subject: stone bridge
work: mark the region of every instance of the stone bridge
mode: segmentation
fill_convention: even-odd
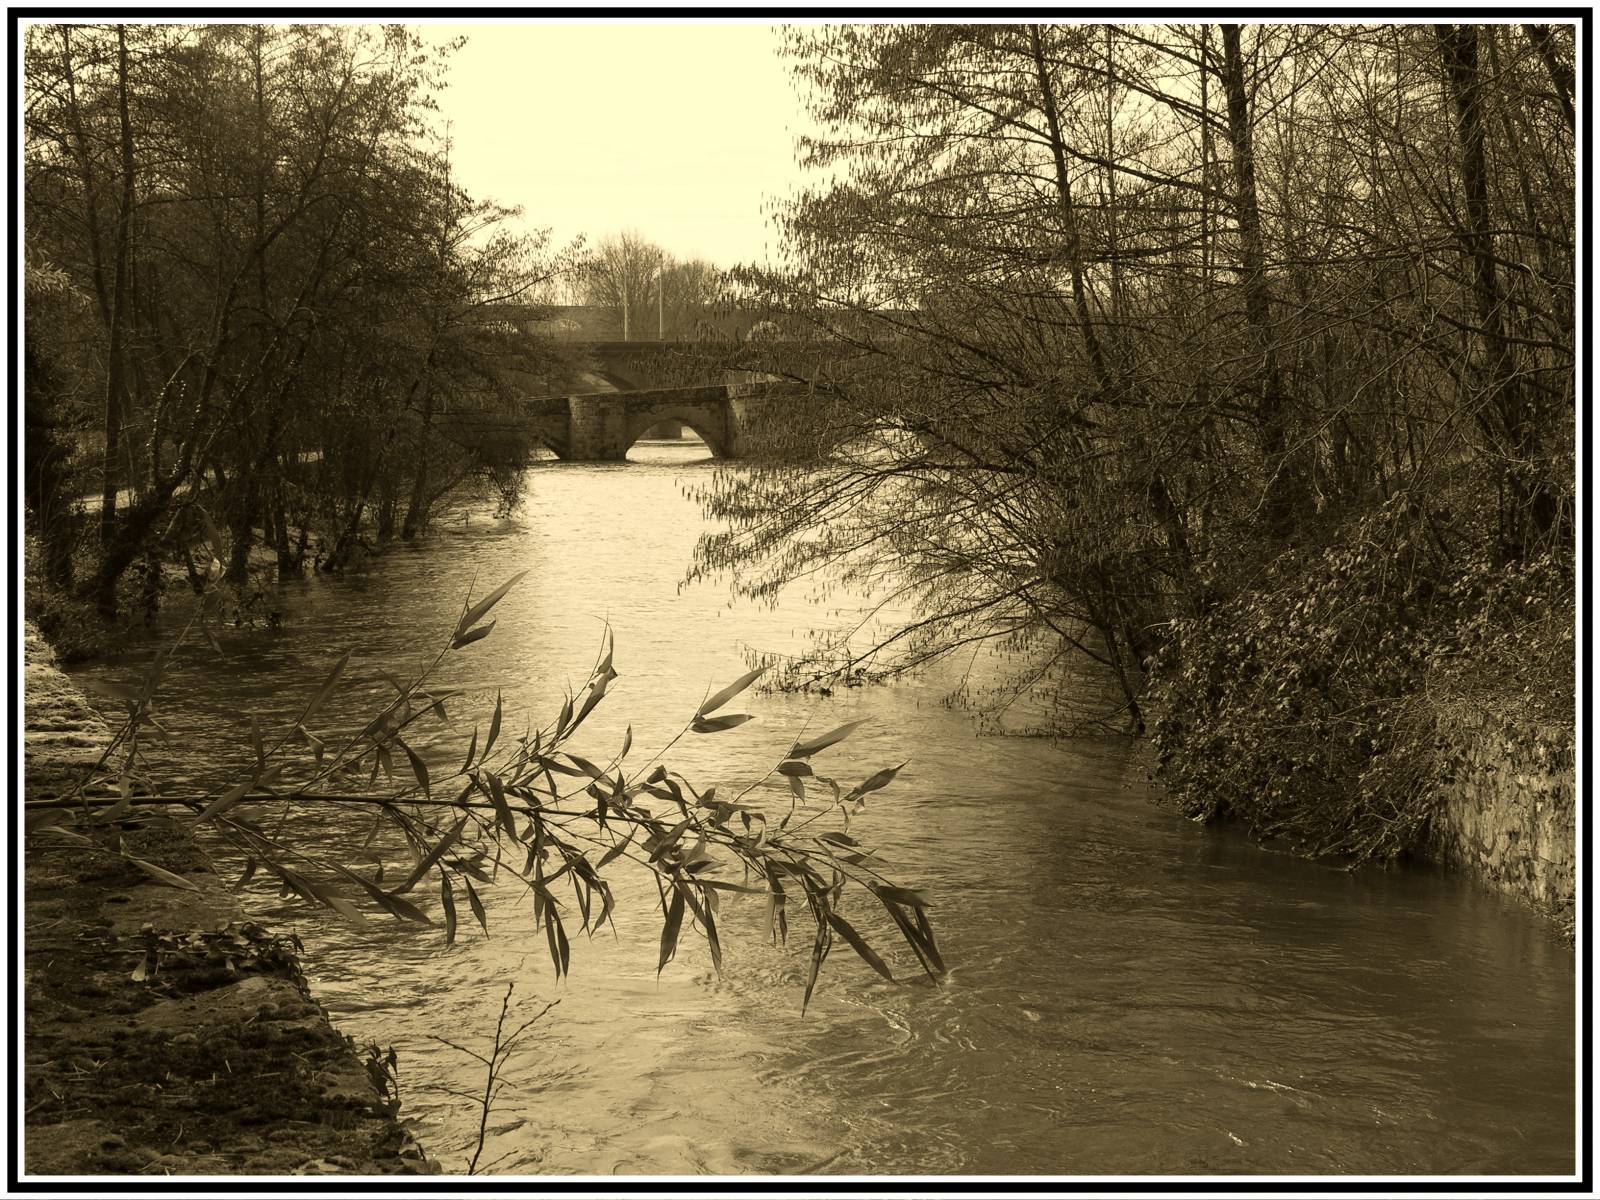
[[[684,342],[635,340],[572,342],[566,344],[586,356],[607,380],[622,391],[661,389],[715,384],[730,378],[729,371],[744,377],[750,369],[810,348],[808,343],[771,341],[756,343]]]
[[[518,412],[455,412],[438,418],[443,433],[462,444],[480,445],[493,440],[520,441],[527,439],[544,445],[564,461],[624,461],[630,447],[653,427],[665,421],[681,422],[695,432],[717,458],[758,457],[763,451],[761,429],[772,405],[796,398],[806,390],[804,385],[762,382],[739,382],[695,386],[592,393],[524,399]]]

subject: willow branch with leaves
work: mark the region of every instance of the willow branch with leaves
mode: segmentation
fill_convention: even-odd
[[[83,839],[150,805],[177,806],[195,833],[212,833],[245,859],[241,887],[261,871],[272,875],[286,893],[362,924],[373,910],[419,925],[441,925],[447,946],[456,941],[460,898],[487,934],[489,917],[479,887],[507,882],[527,892],[558,979],[569,972],[573,929],[589,935],[610,923],[616,900],[606,872],[621,860],[648,873],[656,885],[661,919],[658,974],[674,959],[687,922],[704,939],[719,973],[722,955],[717,919],[722,896],[745,894],[765,898],[770,936],[786,944],[790,911],[803,909],[813,929],[803,1008],[837,937],[886,980],[896,979],[885,960],[840,909],[844,896],[864,894],[883,908],[927,976],[936,981],[946,970],[922,893],[894,883],[848,831],[849,817],[905,766],[880,769],[851,787],[817,771],[813,759],[846,739],[861,721],[795,743],[773,770],[789,784],[786,812],[745,801],[755,785],[729,801],[697,788],[655,757],[630,773],[631,726],[604,767],[571,749],[571,739],[604,699],[615,673],[610,635],[584,686],[566,696],[553,722],[513,737],[499,696],[486,727],[474,726],[463,761],[445,773],[412,745],[414,727],[423,719],[449,720],[444,705],[453,695],[430,685],[440,665],[491,634],[491,610],[523,576],[518,575],[463,610],[447,641],[409,683],[388,677],[396,693],[354,733],[338,739],[316,719],[337,688],[351,655],[341,656],[288,729],[270,740],[252,719],[253,767],[220,792],[172,793],[140,785],[138,729],[153,727],[154,678],[127,695],[128,714],[117,743],[128,748],[114,774],[104,759],[97,776],[67,798],[28,803],[28,830]],[[309,806],[371,816],[370,844],[384,825],[392,826],[410,852],[411,866],[397,882],[385,881],[382,862],[369,874],[285,832],[290,811]],[[763,667],[706,697],[678,736],[717,736],[750,721],[750,714],[721,711],[763,674]],[[147,861],[126,856],[159,883],[193,889],[193,882]],[[426,885],[438,891],[437,921],[412,898]],[[837,814],[840,828],[819,829],[821,818]],[[275,806],[283,810],[276,823],[263,816]]]

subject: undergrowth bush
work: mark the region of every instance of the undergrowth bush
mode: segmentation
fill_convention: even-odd
[[[1360,861],[1391,858],[1417,843],[1453,761],[1437,720],[1442,696],[1493,706],[1513,722],[1572,720],[1573,574],[1550,555],[1503,567],[1484,556],[1453,555],[1427,515],[1402,497],[1350,523],[1324,547],[1287,553],[1266,565],[1254,582],[1196,617],[1176,620],[1155,668],[1153,690],[1158,715],[1153,731],[1161,777],[1180,810],[1197,820],[1238,817],[1258,839],[1283,839],[1301,853]]]
[[[1486,707],[1502,719],[1523,726],[1556,726],[1572,732],[1575,720],[1575,571],[1572,563],[1549,553],[1517,563],[1497,567],[1486,554],[1473,557],[1444,585],[1453,620],[1435,636],[1429,648],[1429,690]]]

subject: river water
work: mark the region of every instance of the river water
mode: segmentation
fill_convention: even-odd
[[[1347,872],[1254,847],[1232,832],[1195,828],[1159,805],[1127,741],[980,737],[969,718],[939,702],[946,680],[934,679],[817,695],[749,693],[733,706],[759,718],[733,731],[680,741],[667,760],[690,779],[724,793],[759,779],[798,736],[864,717],[871,723],[817,759],[849,782],[906,759],[911,764],[850,823],[853,836],[883,851],[897,881],[926,891],[951,975],[932,986],[903,955],[892,960],[904,985],[887,984],[839,945],[803,1017],[804,933],[787,950],[767,944],[761,901],[724,904],[722,976],[689,938],[658,980],[655,892],[646,879],[617,876],[616,932],[574,942],[570,978],[558,984],[526,903],[509,887],[488,890],[489,937],[466,914],[454,949],[435,931],[376,919],[361,929],[255,890],[255,910],[302,935],[314,992],[355,1040],[397,1047],[404,1109],[433,1157],[460,1171],[478,1134],[477,1106],[441,1089],[482,1090],[482,1068],[438,1037],[486,1053],[507,981],[523,1019],[558,999],[511,1059],[482,1160],[496,1171],[579,1175],[732,1173],[961,1174],[1564,1174],[1575,1169],[1574,958],[1536,917],[1467,883],[1421,867]],[[636,447],[641,463],[539,466],[514,516],[456,518],[420,548],[402,548],[343,578],[293,583],[272,600],[282,624],[224,631],[220,655],[196,642],[178,654],[163,688],[166,724],[181,730],[184,770],[214,783],[247,757],[249,715],[281,731],[340,652],[353,650],[348,687],[327,710],[329,726],[385,692],[378,670],[404,674],[447,636],[470,584],[478,595],[522,569],[530,576],[495,609],[495,633],[449,660],[444,681],[469,693],[451,702],[455,721],[486,720],[498,688],[509,713],[544,724],[567,685],[581,685],[609,622],[620,675],[575,747],[604,762],[630,724],[638,758],[676,735],[707,692],[744,672],[747,651],[795,649],[808,628],[851,617],[848,600],[752,608],[710,585],[678,588],[702,521],[684,490],[712,470],[696,443]],[[129,677],[141,655],[79,671],[84,684]],[[465,726],[439,730],[426,752],[459,757]]]

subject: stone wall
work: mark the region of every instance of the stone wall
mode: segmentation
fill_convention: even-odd
[[[27,786],[31,796],[58,793],[71,785],[97,762],[112,734],[99,713],[90,705],[79,688],[58,669],[55,652],[30,622],[25,625],[24,664],[24,698],[25,702],[24,757]]]
[[[1453,780],[1443,788],[1424,848],[1429,857],[1482,879],[1486,884],[1568,920],[1573,909],[1576,865],[1575,776],[1571,731],[1552,727],[1520,727],[1483,706],[1460,703],[1444,706],[1437,719],[1439,734],[1452,769]]]

